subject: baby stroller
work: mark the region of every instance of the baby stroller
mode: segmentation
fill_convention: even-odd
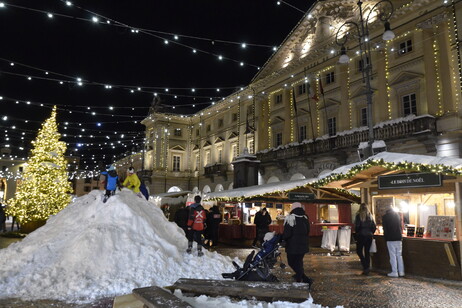
[[[271,270],[277,262],[277,260],[280,255],[279,246],[280,248],[281,235],[276,235],[274,231],[266,233],[262,247],[259,252],[255,255],[255,250],[252,251],[247,257],[242,268],[233,261],[236,271],[232,273],[222,273],[223,278],[247,281],[259,281],[276,282],[278,281],[277,277],[272,274]],[[281,268],[285,268],[285,264],[280,263]]]

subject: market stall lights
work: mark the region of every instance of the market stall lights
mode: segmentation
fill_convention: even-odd
[[[6,5],[2,2],[0,2],[0,8],[6,7],[4,6]]]
[[[167,44],[169,43],[168,40],[164,40],[164,43]]]
[[[246,48],[247,44],[246,46],[246,43],[242,43],[241,46],[242,48]]]
[[[244,63],[242,62],[240,62],[240,66],[244,66]]]
[[[174,35],[174,39],[177,40],[179,39],[178,35]]]
[[[273,47],[273,51],[276,51],[277,49],[277,47]]]
[[[72,6],[72,3],[70,1],[66,1],[66,5],[68,6]]]
[[[14,66],[14,63],[12,62],[9,64],[12,66]]]
[[[193,49],[192,52],[195,53],[197,52],[196,49]]]
[[[53,18],[53,14],[49,13],[47,13],[47,15],[49,18]]]
[[[218,57],[219,60],[222,60],[223,58],[222,54],[221,56],[220,54]]]

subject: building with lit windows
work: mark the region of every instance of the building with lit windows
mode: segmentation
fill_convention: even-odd
[[[392,152],[454,157],[462,157],[461,50],[462,1],[451,0],[393,0],[393,13],[389,19],[395,38],[383,41],[384,26],[379,14],[370,10],[378,1],[367,1],[362,4],[363,16],[368,16],[369,35],[365,37],[370,45],[370,57],[360,56],[358,40],[350,39],[344,47],[350,59],[349,63],[339,64],[340,49],[335,37],[346,35],[338,31],[345,22],[359,20],[358,0],[318,1],[314,4],[246,88],[190,116],[153,112],[142,122],[146,127],[146,150],[124,160],[133,164],[135,160],[141,169],[149,171],[151,193],[163,193],[175,186],[183,190],[216,191],[233,187],[233,159],[246,148],[260,160],[259,183],[314,177],[338,167],[361,159],[360,143],[368,141],[369,121],[372,121],[374,140],[378,141],[375,151],[387,150]],[[371,64],[370,85],[372,92],[372,119],[368,115],[367,87],[364,74],[365,66]]]

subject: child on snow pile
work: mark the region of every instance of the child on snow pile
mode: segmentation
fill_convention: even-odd
[[[195,203],[191,204],[190,206],[188,224],[188,246],[187,253],[191,253],[192,249],[193,241],[197,241],[197,246],[198,256],[203,256],[202,247],[202,234],[205,227],[206,213],[204,209],[200,204],[201,200],[201,196],[194,196]]]
[[[114,166],[112,165],[108,167],[107,171],[101,172],[101,174],[103,177],[102,183],[104,183],[105,194],[104,197],[103,202],[105,203],[108,199],[110,196],[114,195],[117,188],[118,186],[120,189],[120,184],[118,176]]]
[[[132,167],[130,167],[127,172],[127,176],[122,185],[128,188],[133,191],[136,195],[142,198],[142,195],[140,191],[140,187],[141,183],[138,177],[135,172],[135,169]]]

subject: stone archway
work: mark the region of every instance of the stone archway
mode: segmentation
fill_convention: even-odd
[[[177,186],[173,186],[169,188],[167,192],[169,193],[172,192],[180,192],[183,190]]]
[[[267,183],[271,183],[280,182],[280,179],[276,176],[272,176],[268,179]]]
[[[295,173],[295,174],[291,176],[290,180],[292,181],[293,180],[299,180],[306,179],[306,178],[303,174],[299,173]]]

